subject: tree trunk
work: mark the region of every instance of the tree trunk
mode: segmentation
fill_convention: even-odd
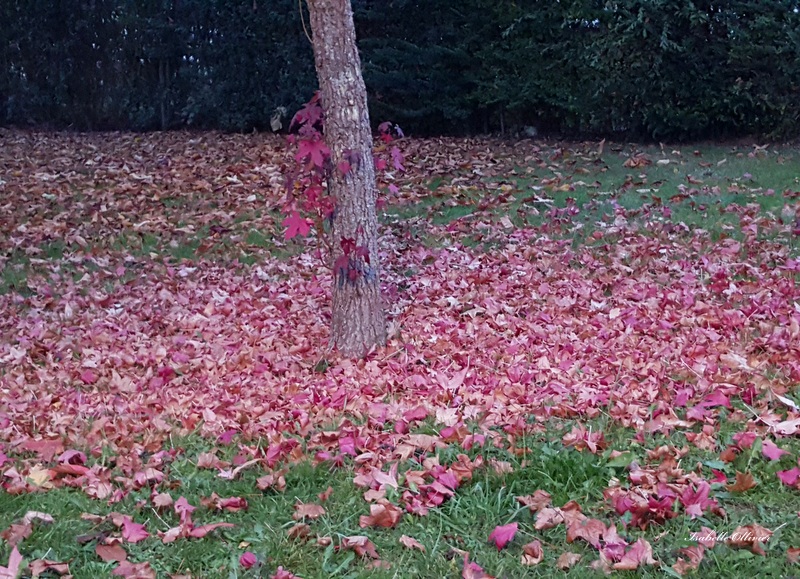
[[[339,268],[334,268],[332,299],[331,343],[347,356],[363,356],[371,347],[385,344],[386,328],[380,289],[377,234],[376,189],[371,130],[368,113],[366,90],[361,72],[361,63],[357,48],[350,0],[308,0],[315,62],[325,116],[324,129],[326,144],[330,149],[333,169],[328,180],[329,191],[335,199],[332,233],[333,263],[344,254],[341,240],[352,240],[356,246],[367,248],[366,258],[350,251],[351,262],[350,275]],[[351,169],[344,174],[337,168],[343,159],[349,162]]]

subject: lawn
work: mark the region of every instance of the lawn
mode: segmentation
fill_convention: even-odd
[[[391,337],[386,347],[352,362],[327,349],[330,279],[314,239],[285,242],[280,224],[289,152],[276,136],[203,133],[56,134],[0,130],[0,575],[43,576],[358,578],[669,576],[795,576],[800,540],[800,148],[764,144],[664,146],[473,139],[401,140],[406,170],[381,177],[381,260]]]

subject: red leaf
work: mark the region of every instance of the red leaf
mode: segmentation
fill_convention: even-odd
[[[701,545],[692,546],[680,549],[679,553],[688,557],[688,561],[681,557],[677,561],[672,567],[675,571],[681,575],[684,575],[690,571],[698,568],[704,557],[705,548]]]
[[[503,549],[510,541],[512,541],[518,529],[518,524],[515,522],[505,525],[496,527],[489,536],[489,542],[493,542],[499,550]]]
[[[469,553],[464,553],[464,561],[462,571],[462,579],[494,579],[494,577],[486,573],[481,566],[476,563],[469,561]]]
[[[270,575],[270,579],[302,579],[287,570],[286,570],[281,566],[279,566],[274,574]]]
[[[326,159],[330,157],[331,151],[319,137],[309,139],[300,139],[298,147],[298,151],[295,156],[296,162],[302,162],[308,159],[312,166],[321,169],[324,165]]]
[[[192,506],[185,497],[181,496],[174,504],[174,509],[177,514],[179,514],[180,518],[182,524],[191,524],[191,515],[196,509],[196,507]]]
[[[391,157],[393,162],[393,166],[396,170],[401,171],[405,171],[405,167],[403,166],[404,158],[403,153],[396,147],[391,148]]]
[[[291,214],[282,221],[282,225],[286,228],[285,234],[285,239],[291,239],[298,235],[305,236],[310,232],[310,225],[307,219],[301,217],[297,211],[292,211]]]

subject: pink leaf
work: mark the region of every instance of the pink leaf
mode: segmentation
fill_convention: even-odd
[[[469,553],[464,553],[464,559],[462,571],[462,579],[495,579],[486,573],[481,566],[474,562],[469,561]]]
[[[145,529],[144,524],[134,523],[130,517],[126,516],[123,518],[122,529],[122,536],[127,542],[134,543],[140,542],[148,537],[149,533]]]
[[[762,452],[765,457],[772,461],[779,460],[781,456],[785,454],[789,454],[788,452],[778,447],[775,443],[768,439],[764,439],[762,446]]]
[[[393,162],[393,166],[396,170],[401,171],[406,171],[402,163],[404,162],[404,157],[401,151],[397,147],[393,147],[391,151],[391,157]]]
[[[503,549],[510,541],[512,541],[518,529],[518,524],[515,522],[505,525],[496,527],[489,536],[489,542],[493,542],[499,550]]]
[[[217,528],[231,528],[236,526],[230,523],[222,522],[208,524],[197,527],[192,528],[189,532],[189,536],[196,538],[201,538],[203,537],[213,530]]]
[[[248,569],[254,566],[257,562],[257,558],[255,554],[251,552],[247,551],[241,555],[239,560],[240,564],[244,569]]]
[[[20,572],[20,567],[23,559],[15,544],[9,556],[8,566],[6,567],[0,566],[0,579],[16,579]]]
[[[80,373],[80,377],[83,382],[90,385],[95,383],[98,377],[93,371],[89,370],[85,370]]]
[[[797,467],[792,468],[792,469],[784,471],[778,471],[776,474],[783,484],[790,486],[794,486],[800,478],[800,469]]]
[[[639,538],[622,557],[621,560],[613,565],[614,570],[635,570],[641,565],[652,565],[656,563],[652,556],[652,547],[645,539]]]

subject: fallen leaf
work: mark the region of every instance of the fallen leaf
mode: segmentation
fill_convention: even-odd
[[[641,537],[632,545],[628,549],[619,561],[613,564],[613,569],[618,570],[635,570],[641,565],[653,565],[657,563],[653,558],[651,545]]]
[[[16,546],[13,547],[9,557],[8,565],[4,567],[0,565],[0,579],[16,579],[20,573],[20,569],[23,559]]]
[[[769,539],[772,535],[772,531],[757,524],[752,524],[737,527],[726,541],[726,544],[732,547],[739,547],[748,549],[754,553],[762,556],[766,555],[763,546]]]
[[[516,522],[505,525],[498,526],[491,532],[488,539],[490,543],[494,543],[498,550],[503,549],[508,543],[512,541],[518,529],[518,524]]]
[[[520,496],[516,499],[522,505],[527,506],[532,514],[538,513],[543,508],[550,506],[551,502],[551,495],[545,491],[541,490],[536,490],[533,495]]]
[[[126,579],[156,579],[156,574],[149,562],[133,563],[126,561],[122,561],[116,568],[111,575],[124,577]]]
[[[149,533],[145,529],[145,525],[137,523],[134,523],[130,517],[124,516],[122,524],[122,536],[127,542],[136,543],[141,541],[149,537]]]
[[[398,508],[387,501],[383,500],[379,504],[370,504],[370,516],[361,515],[359,521],[360,528],[373,527],[393,528],[398,524],[402,517],[403,511]]]
[[[293,519],[298,521],[305,518],[312,519],[317,519],[325,514],[325,509],[320,505],[309,503],[303,503],[298,501],[294,507],[295,511],[293,515]]]
[[[377,560],[379,557],[374,544],[365,536],[349,536],[343,538],[341,544],[343,549],[352,549],[359,557],[370,557]]]
[[[251,552],[247,551],[240,555],[239,562],[241,567],[245,569],[249,569],[254,566],[257,562],[257,558],[255,554]]]
[[[736,479],[733,484],[727,485],[726,489],[731,492],[741,493],[753,488],[757,485],[751,473],[742,473],[737,471],[736,475]]]
[[[768,439],[765,439],[762,444],[762,452],[765,457],[772,461],[780,459],[783,455],[790,453],[778,447],[775,443]]]
[[[561,554],[557,561],[556,565],[560,570],[565,571],[571,568],[581,560],[582,556],[578,553],[566,552]]]
[[[425,547],[415,539],[406,535],[402,535],[399,540],[402,545],[409,549],[416,549],[425,552]]]
[[[102,560],[107,562],[111,561],[122,562],[127,559],[127,553],[122,546],[115,544],[106,545],[104,544],[98,544],[95,548],[96,553]]]
[[[42,559],[36,559],[38,560],[31,561],[28,566],[33,578],[35,579],[39,577],[45,572],[49,571],[60,576],[68,575],[71,577],[68,563]]]
[[[683,575],[698,568],[704,557],[705,548],[701,545],[697,545],[689,547],[683,548],[678,551],[680,554],[685,556],[688,558],[679,557],[672,567],[678,574]]]
[[[305,523],[299,522],[290,527],[287,531],[287,536],[292,539],[304,539],[308,537],[311,533],[311,527]]]
[[[535,540],[523,546],[523,553],[521,556],[521,564],[528,566],[537,565],[543,560],[544,556],[541,543],[539,540]]]

